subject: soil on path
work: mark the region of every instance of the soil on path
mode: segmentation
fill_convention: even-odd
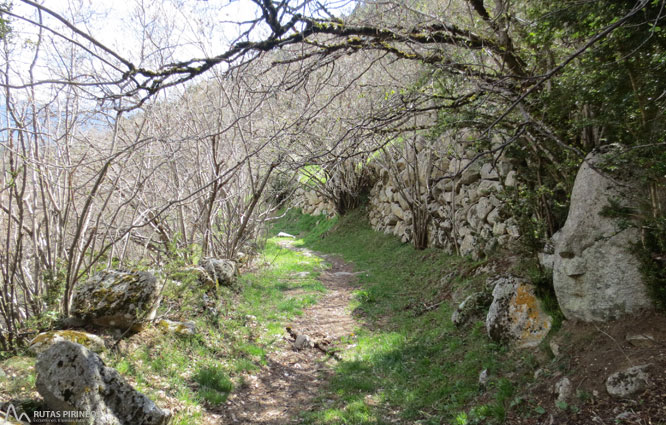
[[[277,349],[267,356],[267,365],[256,374],[246,379],[247,384],[233,393],[220,414],[221,424],[244,424],[279,425],[298,423],[300,414],[311,409],[320,390],[330,375],[337,360],[315,348],[295,349],[293,337],[285,330],[284,336],[277,344]],[[344,349],[344,345],[340,347],[340,341],[351,334],[358,325],[349,311],[349,304],[352,297],[353,283],[357,278],[351,264],[345,262],[338,256],[317,254],[306,249],[293,247],[288,243],[283,243],[285,248],[301,251],[308,255],[316,255],[326,260],[331,266],[320,274],[319,279],[327,290],[318,303],[305,310],[303,314],[288,325],[297,336],[303,334],[310,337],[313,342]]]

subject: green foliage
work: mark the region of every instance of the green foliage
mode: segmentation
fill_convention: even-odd
[[[0,40],[4,40],[12,31],[9,20],[5,17],[5,12],[11,10],[11,3],[5,3],[0,4]]]
[[[52,329],[61,316],[61,302],[65,292],[66,268],[63,264],[59,262],[54,271],[48,271],[44,273],[43,278],[46,291],[41,297],[40,300],[44,308],[37,314],[31,317],[22,324],[25,328],[29,328],[37,329],[41,331]]]
[[[301,168],[299,179],[299,183],[306,186],[315,187],[319,184],[325,184],[327,180],[326,174],[322,168],[318,165],[307,165]]]
[[[263,198],[269,201],[272,205],[277,206],[282,205],[284,202],[295,189],[295,185],[292,179],[288,177],[288,173],[274,172],[271,176]],[[300,177],[304,179],[304,176]]]
[[[663,102],[657,101],[666,82],[666,69],[663,65],[666,61],[666,35],[662,30],[661,2],[652,2],[609,36],[602,39],[564,70],[542,94],[540,101],[548,121],[560,132],[561,139],[588,152],[597,143],[645,144],[653,142],[664,133]],[[601,30],[629,12],[636,3],[631,1],[591,1],[582,3],[572,0],[561,1],[546,0],[530,2],[537,24],[531,29],[536,46],[543,46],[541,54],[560,59],[571,52],[570,47],[587,41]],[[604,129],[601,133],[594,134],[597,129]]]
[[[650,294],[657,308],[663,311],[666,310],[666,217],[661,216],[656,218],[646,221],[643,227],[644,233],[643,242],[636,244],[635,249],[641,264],[641,271],[644,277]]]
[[[651,2],[610,35],[599,40],[542,87],[525,107],[543,123],[530,123],[526,129],[535,136],[509,148],[507,152],[517,166],[522,183],[508,194],[508,214],[517,218],[521,233],[521,241],[529,253],[539,251],[549,236],[564,224],[574,177],[582,157],[594,148],[616,142],[631,149],[607,169],[619,173],[642,171],[644,188],[660,181],[666,173],[665,126],[664,115],[666,111],[662,87],[666,86],[666,33],[662,30],[664,19],[662,12],[663,2]],[[598,0],[583,2],[572,0],[536,0],[524,4],[530,25],[515,25],[514,41],[533,52],[531,60],[536,74],[545,73],[572,54],[574,50],[625,15],[636,5],[633,1],[606,2]],[[650,217],[654,215],[647,209],[634,212],[634,216]]]
[[[555,231],[562,227],[567,217],[569,202],[569,198],[576,174],[581,160],[567,151],[560,151],[556,161],[543,160],[538,151],[522,149],[517,146],[512,146],[506,151],[507,157],[511,159],[515,166],[520,179],[515,187],[509,188],[501,195],[507,216],[512,217],[516,220],[521,234],[520,243],[528,255],[540,252],[548,239],[552,236]]]

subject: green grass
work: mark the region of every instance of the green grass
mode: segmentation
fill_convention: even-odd
[[[0,369],[4,372],[0,380],[0,401],[8,401],[1,396],[10,397],[17,400],[30,398],[31,394],[34,390],[34,386],[36,379],[36,375],[34,371],[35,357],[19,356],[10,357],[0,363]]]
[[[233,388],[233,384],[224,369],[218,366],[207,366],[197,370],[193,378],[200,386],[198,391],[200,398],[210,405],[216,406],[225,402],[229,394]]]
[[[242,275],[236,291],[221,287],[217,297],[207,293],[208,304],[203,302],[204,292],[195,279],[184,278],[181,283],[166,288],[162,310],[177,318],[196,322],[197,334],[192,336],[181,336],[152,329],[137,335],[139,347],[107,353],[106,361],[130,379],[137,389],[145,393],[159,405],[171,407],[175,412],[172,424],[196,424],[201,422],[207,409],[223,404],[235,388],[242,387],[248,374],[257,373],[266,362],[266,355],[275,349],[275,343],[282,338],[286,324],[319,298],[325,289],[317,279],[320,270],[325,266],[320,259],[279,247],[280,238],[272,238],[267,241],[254,272]],[[206,312],[213,305],[215,312]]]
[[[488,340],[482,320],[458,330],[450,321],[453,307],[447,302],[441,302],[443,294],[453,291],[470,292],[485,282],[486,276],[473,276],[472,271],[482,263],[466,258],[451,256],[435,249],[418,251],[394,237],[373,231],[364,217],[364,212],[359,209],[339,219],[327,220],[323,217],[304,216],[297,211],[290,211],[274,227],[275,231],[285,231],[299,236],[303,246],[325,253],[339,253],[360,272],[359,287],[355,292],[354,313],[362,324],[353,338],[354,348],[344,353],[344,361],[339,363],[316,411],[303,416],[305,424],[376,424],[389,423],[396,419],[408,423],[429,424],[454,423],[501,423],[513,399],[514,387],[528,379],[533,371],[529,364],[529,356],[517,354],[512,358],[507,358],[508,348]],[[488,369],[491,378],[485,393],[478,385],[478,375],[484,369]],[[452,272],[456,272],[451,283],[441,280]],[[513,379],[499,378],[508,374],[513,374]]]

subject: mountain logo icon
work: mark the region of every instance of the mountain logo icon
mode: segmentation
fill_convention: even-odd
[[[10,418],[10,414],[15,419],[18,421],[26,421],[27,423],[31,423],[31,421],[27,414],[25,413],[18,414],[14,405],[13,404],[9,404],[7,408],[5,413],[4,418],[6,421]]]

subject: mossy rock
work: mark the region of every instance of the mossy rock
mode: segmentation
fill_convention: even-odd
[[[96,335],[80,331],[70,330],[55,330],[41,333],[34,338],[33,339],[28,347],[29,351],[34,354],[38,354],[44,351],[56,343],[62,341],[70,341],[84,346],[92,351],[99,353],[105,349],[105,345],[103,339]]]
[[[123,329],[139,329],[142,323],[152,319],[152,312],[156,310],[159,290],[156,279],[150,272],[125,272],[109,270],[97,273],[76,289],[73,299],[71,312],[74,317],[99,326]]]
[[[201,269],[200,282],[207,287],[214,288],[221,286],[231,287],[236,283],[238,271],[237,265],[233,260],[223,259],[205,258],[199,264],[199,268]]]

